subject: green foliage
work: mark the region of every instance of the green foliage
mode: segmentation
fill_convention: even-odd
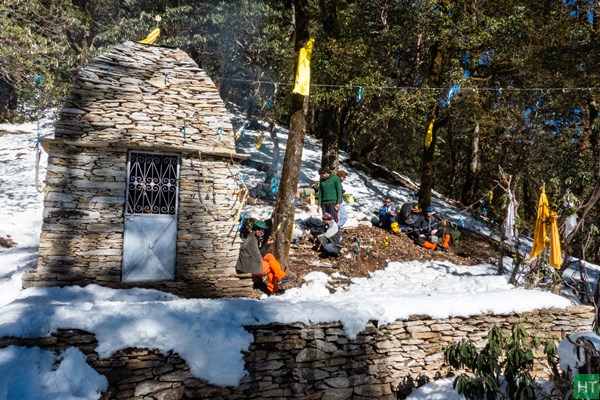
[[[456,391],[470,400],[495,400],[498,395],[515,400],[534,400],[537,387],[530,373],[533,367],[534,357],[534,351],[540,347],[540,342],[534,337],[530,336],[520,324],[513,327],[510,337],[506,336],[499,327],[494,327],[488,332],[486,345],[479,351],[472,342],[464,341],[447,347],[444,351],[445,361],[455,369],[465,369],[470,371],[472,375],[461,374],[453,381],[453,386]],[[551,344],[546,344],[546,352],[550,360],[556,358],[556,348]]]
[[[437,108],[437,137],[432,181],[434,189],[451,198],[460,198],[466,206],[475,202],[495,186],[500,168],[520,183],[514,194],[521,205],[518,209],[521,233],[532,233],[540,184],[544,182],[552,205],[558,205],[567,187],[584,203],[600,178],[600,123],[594,111],[596,91],[567,89],[599,86],[600,31],[597,5],[587,2],[539,2],[531,0],[423,1],[414,2],[329,0],[311,0],[310,4],[310,33],[316,39],[311,64],[311,90],[308,129],[316,138],[339,139],[340,148],[361,161],[380,163],[414,179],[421,180],[424,138],[429,120]],[[182,48],[210,74],[224,98],[237,104],[253,121],[272,117],[287,125],[295,59],[291,1],[239,0],[87,0],[60,1],[36,0],[10,0],[0,2],[0,113],[59,103],[65,97],[73,71],[108,48],[126,40],[141,40],[158,24],[162,31],[158,44]],[[572,254],[581,257],[587,249],[598,249],[587,256],[600,260],[600,238],[585,224],[574,240]],[[503,219],[505,208],[500,196],[487,208],[493,219]],[[591,221],[600,219],[600,205],[596,205],[588,217]],[[462,89],[447,103],[449,88],[456,84]],[[43,75],[41,87],[35,88],[35,75]],[[358,87],[363,86],[362,100],[356,101]],[[558,88],[542,91],[535,88]]]

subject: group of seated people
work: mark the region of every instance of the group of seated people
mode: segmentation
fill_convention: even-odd
[[[387,197],[383,205],[378,212],[378,225],[382,228],[397,234],[404,232],[418,244],[428,249],[446,251],[448,250],[451,235],[445,231],[444,221],[436,215],[435,207],[429,206],[423,211],[419,205],[415,203],[406,203],[400,207],[394,207],[391,198]]]

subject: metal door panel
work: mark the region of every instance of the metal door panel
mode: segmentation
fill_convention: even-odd
[[[169,280],[174,279],[175,252],[177,230],[176,217],[172,215],[151,215],[140,214],[126,216],[126,227],[124,239],[123,280],[128,281]]]
[[[175,274],[177,228],[177,215],[179,183],[179,156],[174,154],[165,154],[131,151],[128,155],[128,171],[124,234],[122,273],[122,281],[145,281],[168,280],[174,279]]]

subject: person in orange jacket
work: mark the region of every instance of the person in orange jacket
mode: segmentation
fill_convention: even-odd
[[[241,273],[250,273],[257,276],[266,276],[267,280],[267,284],[268,294],[278,294],[283,293],[283,289],[279,288],[282,279],[286,276],[286,272],[282,269],[278,261],[271,253],[266,253],[263,257],[259,245],[262,241],[267,226],[264,221],[257,220],[253,226],[253,234],[248,235],[241,246],[236,266],[236,272]],[[266,244],[270,244],[268,239]]]

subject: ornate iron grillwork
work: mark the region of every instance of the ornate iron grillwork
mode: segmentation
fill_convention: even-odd
[[[145,153],[129,151],[128,175],[127,214],[166,214],[175,215],[177,209],[179,156],[171,154]]]

